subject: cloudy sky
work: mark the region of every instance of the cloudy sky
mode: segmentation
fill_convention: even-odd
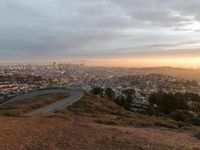
[[[132,60],[137,59],[180,58],[188,59],[195,58],[196,61],[200,56],[200,0],[0,0],[0,58],[1,62],[8,61],[29,61],[81,59],[116,59],[127,59]]]

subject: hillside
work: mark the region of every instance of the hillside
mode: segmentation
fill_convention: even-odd
[[[132,71],[133,72],[136,74],[148,74],[152,73],[161,74],[172,76],[185,79],[191,80],[195,79],[196,80],[200,80],[200,69],[183,68],[166,67],[145,67],[147,68],[143,67],[145,68],[133,68]]]
[[[124,150],[166,150],[175,149],[179,150],[200,148],[199,140],[193,135],[197,132],[198,128],[185,125],[184,127],[180,128],[178,123],[172,120],[168,120],[156,117],[151,117],[127,111],[110,101],[101,99],[101,98],[88,94],[86,94],[80,101],[71,106],[67,109],[58,112],[46,114],[42,114],[30,117],[0,117],[0,149],[59,149],[80,150],[78,149],[87,150],[111,150],[115,149]]]
[[[22,95],[22,99],[19,95],[19,97],[15,97],[16,100],[13,101],[13,98],[10,103],[9,100],[6,104],[0,105],[0,115],[7,116],[19,116],[24,114],[25,113],[30,112],[36,109],[41,108],[45,106],[49,105],[58,101],[60,101],[65,98],[69,96],[70,95],[66,92],[64,93],[48,93],[37,95],[31,96],[33,95],[28,95],[24,97]]]

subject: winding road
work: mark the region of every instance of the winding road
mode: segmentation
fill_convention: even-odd
[[[1,105],[3,105],[9,103],[16,102],[14,101],[19,101],[25,98],[27,98],[31,96],[35,96],[50,93],[56,93],[61,92],[59,93],[64,93],[64,92],[69,94],[69,96],[68,97],[64,99],[49,105],[32,111],[25,114],[25,116],[29,116],[40,113],[52,112],[63,109],[78,101],[84,96],[84,91],[82,90],[76,89],[47,89],[49,90],[45,90],[33,92],[20,96],[14,98],[9,100]]]

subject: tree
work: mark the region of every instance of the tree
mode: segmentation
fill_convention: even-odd
[[[134,97],[133,96],[135,91],[132,89],[127,89],[123,91],[123,93],[125,96],[126,101],[127,103],[131,103]]]
[[[105,95],[109,98],[107,99],[113,100],[115,97],[115,93],[111,88],[107,88],[105,91]]]
[[[189,110],[189,108],[187,104],[185,95],[180,93],[173,94],[171,93],[165,93],[161,91],[159,91],[159,92],[151,94],[149,98],[149,101],[151,105],[152,105],[156,104],[157,105],[159,110],[163,113],[165,114],[169,114],[174,111],[179,110]]]
[[[100,87],[94,87],[91,91],[92,94],[97,95],[103,96],[103,89]]]
[[[114,102],[120,106],[124,106],[125,104],[125,100],[124,96],[120,95],[121,96],[117,96],[114,100]]]

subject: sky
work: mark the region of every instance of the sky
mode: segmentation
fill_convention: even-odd
[[[163,66],[200,67],[200,0],[38,0],[0,0],[0,63],[11,62],[67,61],[78,62],[83,62],[92,65],[119,66]]]

